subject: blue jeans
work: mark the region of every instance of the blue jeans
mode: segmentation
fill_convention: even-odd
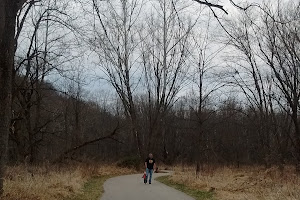
[[[154,169],[148,169],[147,167],[146,172],[146,177],[147,175],[146,179],[147,181],[149,176],[149,183],[151,183],[152,176],[153,170]]]

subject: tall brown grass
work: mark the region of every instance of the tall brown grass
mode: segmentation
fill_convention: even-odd
[[[106,165],[93,163],[85,164],[77,164],[70,164],[62,166],[53,166],[49,165],[37,166],[27,166],[23,165],[11,167],[8,167],[5,179],[4,190],[4,196],[0,199],[7,200],[61,200],[71,195],[82,192],[80,191],[86,181],[93,176],[116,175],[127,174],[135,172],[133,169],[120,168],[115,165]]]
[[[214,190],[216,193],[216,199],[221,200],[300,200],[300,176],[295,173],[294,167],[286,166],[282,171],[275,167],[268,169],[259,166],[253,167],[243,167],[239,168],[229,167],[224,167],[212,169],[208,167],[201,173],[199,177],[196,177],[194,167],[183,167],[185,168],[179,167],[175,167],[174,170],[175,171],[171,178],[174,182],[180,183],[202,190]]]

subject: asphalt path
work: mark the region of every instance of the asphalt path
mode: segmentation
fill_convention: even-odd
[[[193,200],[195,199],[179,191],[165,185],[155,180],[156,177],[168,175],[168,173],[154,173],[153,176],[152,184],[144,184],[143,181],[142,174],[129,175],[116,177],[107,180],[104,184],[104,193],[100,200]]]

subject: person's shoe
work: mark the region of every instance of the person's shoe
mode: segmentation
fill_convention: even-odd
[[[151,182],[148,183],[151,184]]]

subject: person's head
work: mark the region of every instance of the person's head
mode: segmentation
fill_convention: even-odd
[[[149,158],[153,158],[153,154],[151,153],[149,153]]]

